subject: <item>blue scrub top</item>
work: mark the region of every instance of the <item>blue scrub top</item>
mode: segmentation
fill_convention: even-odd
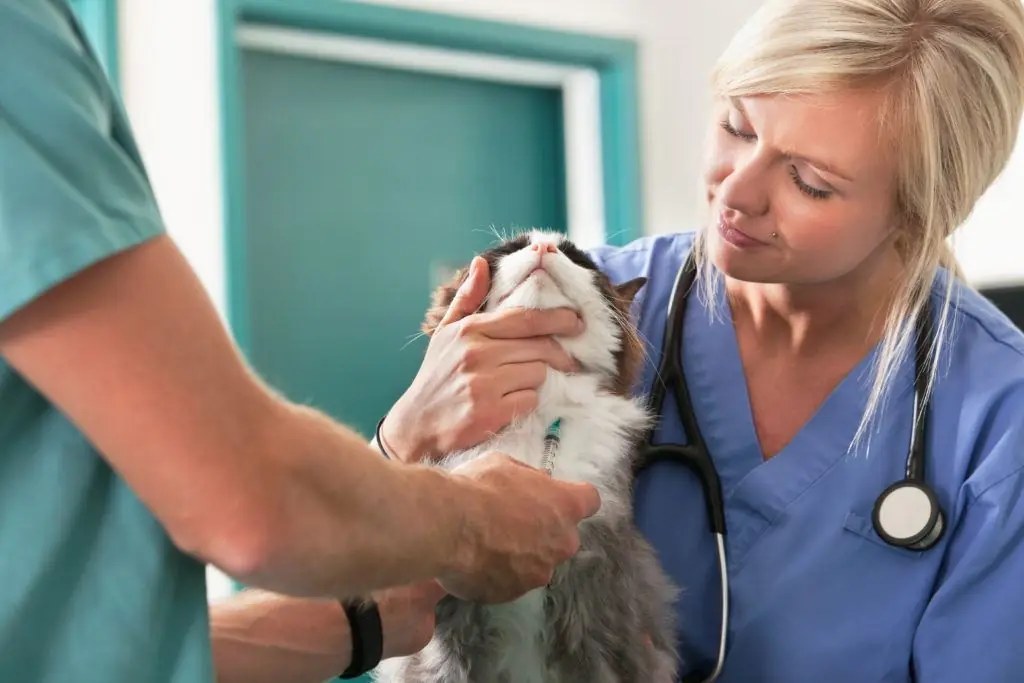
[[[9,683],[202,683],[212,680],[204,565],[180,552],[148,510],[64,414],[0,359],[0,682]],[[0,321],[63,280],[91,264],[162,233],[164,228],[124,113],[64,0],[0,0]]]
[[[712,322],[699,296],[689,297],[682,360],[698,420],[721,478],[726,509],[731,615],[726,662],[719,683],[897,683],[914,680],[924,683],[1008,682],[1024,679],[1024,336],[985,299],[965,286],[956,286],[954,335],[943,357],[927,441],[926,475],[947,514],[947,532],[937,547],[923,553],[888,546],[875,533],[870,519],[876,498],[891,483],[903,477],[911,422],[913,361],[904,362],[868,452],[847,452],[862,414],[873,375],[869,357],[837,388],[784,451],[764,462],[756,438],[736,339],[723,296],[715,302],[725,317]],[[679,641],[686,667],[709,671],[716,657],[720,624],[720,588],[716,554],[698,481],[682,466],[661,463],[642,472],[636,484],[636,522],[655,547],[664,566],[683,591],[678,603]],[[692,245],[692,234],[650,236],[622,248],[602,247],[591,253],[616,283],[641,275],[651,278],[636,302],[642,334],[649,342],[650,357],[639,392],[647,392],[660,354],[669,296],[677,272]],[[682,428],[670,393],[656,440],[682,442]],[[944,273],[932,294],[939,306],[946,281]]]

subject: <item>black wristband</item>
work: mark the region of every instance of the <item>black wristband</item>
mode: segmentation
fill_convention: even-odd
[[[341,603],[348,620],[352,643],[350,663],[346,670],[339,675],[338,679],[354,679],[371,671],[379,665],[383,652],[383,637],[382,624],[377,604],[372,601],[359,600],[361,601],[342,601]]]
[[[375,439],[377,447],[385,458],[389,459],[393,459],[391,455],[388,452],[383,442],[381,435],[382,425],[387,417],[387,413],[378,421],[375,432]]]

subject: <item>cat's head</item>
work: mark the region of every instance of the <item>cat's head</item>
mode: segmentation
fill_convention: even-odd
[[[630,391],[644,358],[644,348],[630,315],[630,308],[636,294],[646,282],[646,278],[637,278],[615,286],[586,253],[579,249],[564,234],[534,230],[506,239],[481,254],[488,264],[490,273],[490,288],[482,310],[488,312],[515,307],[539,309],[566,307],[575,310],[585,323],[585,330],[579,336],[558,338],[559,343],[579,362],[582,372],[599,374],[609,389],[623,395]],[[458,289],[468,276],[468,268],[463,268],[448,282],[437,289],[423,326],[424,333],[431,335],[442,320]]]

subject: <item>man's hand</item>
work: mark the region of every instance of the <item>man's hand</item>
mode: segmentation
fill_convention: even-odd
[[[452,472],[472,480],[471,499],[466,501],[466,557],[459,559],[460,571],[450,573],[441,579],[442,585],[452,594],[465,599],[497,603],[510,601],[533,589],[547,585],[558,565],[573,556],[579,548],[578,526],[582,520],[597,513],[600,507],[600,497],[592,485],[558,481],[503,454],[489,454],[457,468]]]
[[[423,649],[431,640],[436,624],[435,609],[438,603],[447,593],[439,582],[431,580],[404,587],[399,587],[383,591],[376,597],[378,604],[385,636],[383,658],[388,658],[411,655]]]
[[[575,361],[552,337],[578,335],[583,329],[583,321],[570,309],[534,310],[515,309],[492,313],[476,313],[489,291],[489,274],[486,261],[479,257],[473,260],[469,274],[433,335],[418,373],[408,389],[391,410],[382,427],[382,445],[403,461],[416,461],[475,445],[510,423],[514,417],[532,411],[537,405],[539,388],[545,379],[548,367],[567,372],[575,370]]]

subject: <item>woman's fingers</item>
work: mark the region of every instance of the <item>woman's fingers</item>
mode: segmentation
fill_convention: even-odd
[[[500,399],[499,406],[499,419],[503,425],[507,425],[515,419],[528,414],[535,410],[538,404],[539,397],[537,391],[533,389],[524,389],[506,394]]]
[[[490,282],[490,275],[486,260],[478,256],[472,260],[466,280],[461,285],[441,322],[442,326],[455,322],[479,310],[489,290]]]
[[[494,313],[477,316],[472,322],[468,322],[467,331],[475,332],[491,338],[516,339],[556,335],[561,336],[576,336],[585,329],[582,320],[576,312],[568,308],[538,309],[512,308]]]
[[[551,337],[533,339],[497,340],[485,340],[466,352],[473,354],[467,357],[467,369],[479,371],[488,368],[498,368],[508,365],[514,365],[537,362],[541,362],[561,372],[573,372],[578,370],[577,364],[570,354]]]
[[[494,384],[501,396],[524,390],[537,390],[543,383],[547,374],[548,366],[543,362],[536,361],[520,363],[508,364],[500,366],[494,376]]]

